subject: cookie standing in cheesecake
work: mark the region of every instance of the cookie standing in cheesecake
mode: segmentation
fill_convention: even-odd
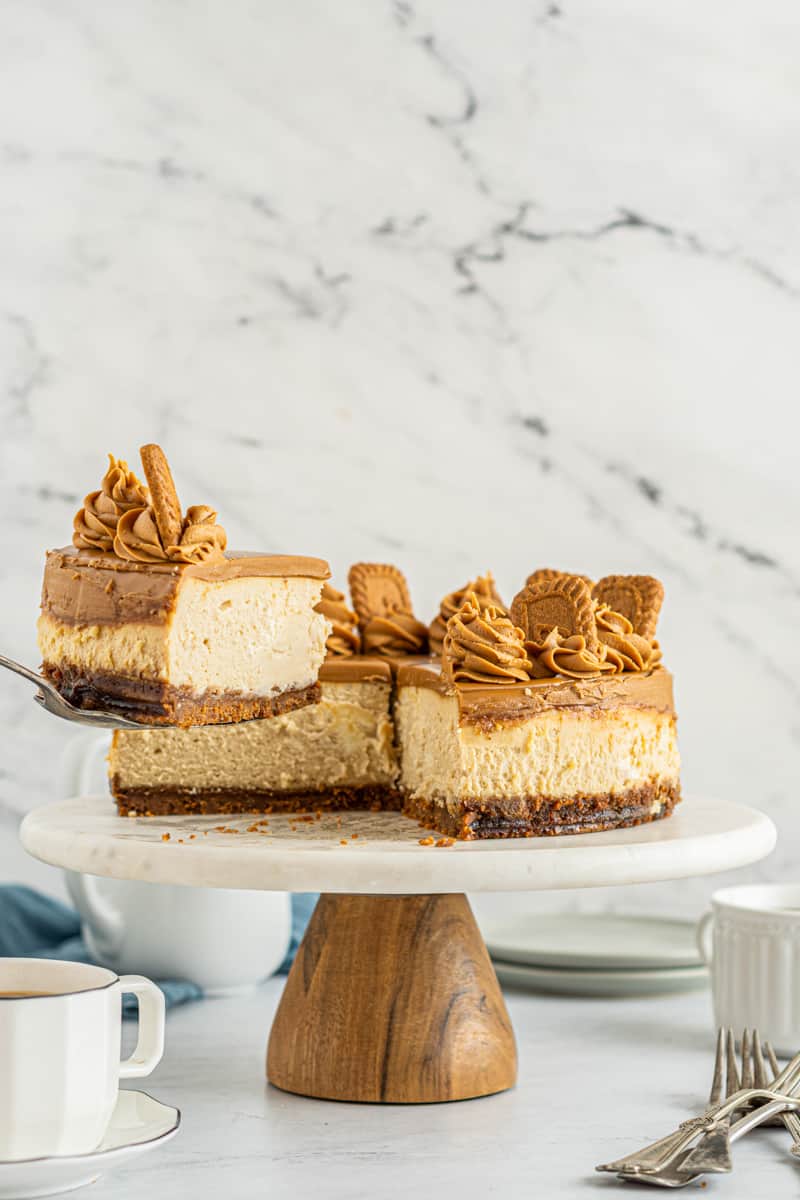
[[[183,514],[165,456],[157,445],[142,447],[146,486],[122,462],[112,458],[99,490],[88,494],[74,522],[73,546],[47,552],[38,635],[44,673],[70,702],[82,707],[109,709],[146,723],[189,726],[271,717],[318,701],[318,671],[325,654],[328,619],[316,609],[330,568],[318,558],[227,552],[225,533],[209,506],[195,504]]]

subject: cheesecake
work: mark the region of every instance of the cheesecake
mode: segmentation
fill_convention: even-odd
[[[375,659],[343,660],[341,664],[322,664],[319,703],[269,719],[187,729],[118,730],[114,732],[109,759],[110,786],[121,815],[189,814],[397,808],[401,806],[390,707],[392,680],[389,664]]]
[[[123,463],[112,458],[99,490],[88,494],[75,519],[72,546],[47,552],[38,633],[43,673],[69,702],[80,707],[107,710],[147,724],[184,727],[271,718],[319,701],[318,676],[331,623],[317,607],[330,568],[319,558],[227,552],[225,533],[211,508],[199,504],[181,512],[167,462],[158,446],[145,446],[142,451],[147,487]]]
[[[510,616],[470,595],[448,620],[440,659],[405,664],[398,670],[394,711],[401,765],[400,782],[407,814],[445,835],[465,839],[553,835],[619,828],[668,816],[680,798],[680,767],[671,674],[663,667],[654,631],[664,589],[657,580],[641,576],[609,576],[595,584],[585,577],[548,571],[533,575],[511,605]]]
[[[109,760],[110,785],[121,815],[180,813],[218,813],[401,808],[402,798],[397,788],[398,767],[391,709],[393,689],[392,665],[385,655],[363,654],[357,615],[347,605],[343,594],[326,583],[316,610],[329,622],[325,659],[319,671],[320,703],[271,719],[220,727],[114,732]]]
[[[506,610],[488,574],[447,595],[429,628],[414,615],[406,579],[394,566],[359,563],[350,570],[351,604],[326,582],[316,609],[327,621],[325,657],[319,672],[321,699],[317,705],[271,718],[223,727],[115,732],[109,761],[112,792],[122,814],[272,812],[329,809],[398,809],[427,828],[458,839],[529,837],[618,828],[668,816],[680,798],[680,766],[671,675],[663,665],[655,628],[664,588],[647,576],[609,576],[599,581],[549,570],[533,573]]]

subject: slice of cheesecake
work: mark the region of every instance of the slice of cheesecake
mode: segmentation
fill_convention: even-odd
[[[558,576],[526,586],[510,609],[520,625],[470,597],[448,622],[441,662],[409,663],[398,670],[395,714],[406,812],[432,829],[459,838],[517,837],[599,830],[631,825],[669,815],[680,796],[680,769],[671,676],[659,663],[660,653],[654,640],[655,620],[662,593],[657,582],[634,576],[627,608],[638,613],[639,629],[601,599],[614,591],[607,580],[594,587],[578,576]],[[619,600],[623,577],[611,577]]]
[[[406,797],[406,812],[431,828],[458,838],[516,837],[598,830],[640,823],[668,815],[680,797],[679,764],[671,675],[660,666],[651,673],[582,681],[557,679],[484,686],[469,682],[450,692],[437,664],[411,664],[400,668],[395,713],[402,765],[400,782]]]
[[[327,657],[320,670],[321,701],[316,705],[269,720],[257,720],[233,726],[187,730],[117,731],[109,759],[111,788],[121,814],[208,813],[295,811],[305,809],[400,808],[401,797],[396,788],[397,766],[391,714],[392,670],[387,659],[362,656],[355,614],[346,605],[343,595],[326,584],[317,610],[328,620]]]
[[[189,726],[271,717],[318,701],[318,671],[324,657],[329,621],[316,607],[330,569],[322,559],[276,555],[225,553],[225,536],[212,509],[197,505],[182,516],[166,461],[156,446],[142,448],[149,490],[124,465],[113,460],[99,492],[89,494],[75,520],[74,546],[47,553],[38,635],[44,673],[73,705],[111,710],[147,723]]]
[[[387,663],[377,660],[346,658],[323,664],[320,674],[321,700],[317,704],[267,720],[253,720],[230,726],[114,732],[109,760],[110,786],[121,815],[155,815],[169,813],[222,813],[364,808],[400,808],[402,798],[396,788],[397,766],[390,709],[391,671]]]

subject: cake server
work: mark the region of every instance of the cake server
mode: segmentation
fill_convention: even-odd
[[[35,684],[39,689],[34,698],[46,711],[69,722],[90,726],[96,729],[136,729],[153,728],[151,724],[135,721],[105,710],[95,710],[82,709],[71,704],[63,698],[52,683],[41,675],[27,668],[4,655],[0,655],[0,665]]]

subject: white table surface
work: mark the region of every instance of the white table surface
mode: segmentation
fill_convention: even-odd
[[[282,1200],[427,1197],[483,1200],[487,1197],[635,1196],[652,1194],[594,1173],[593,1166],[662,1134],[702,1103],[711,1076],[713,1037],[708,992],[643,1000],[577,1000],[506,992],[519,1044],[520,1076],[516,1089],[498,1096],[454,1104],[403,1107],[342,1104],[304,1099],[279,1092],[265,1083],[263,1061],[268,1028],[284,980],[276,978],[248,996],[201,1001],[169,1014],[165,1060],[142,1088],[183,1110],[183,1128],[171,1144],[141,1159],[141,1164],[104,1176],[91,1190],[93,1200],[168,1197]],[[705,1194],[734,1198],[796,1196],[800,1182],[800,1164],[790,1158],[788,1134],[777,1129],[758,1132],[736,1147],[734,1175],[710,1179]]]

